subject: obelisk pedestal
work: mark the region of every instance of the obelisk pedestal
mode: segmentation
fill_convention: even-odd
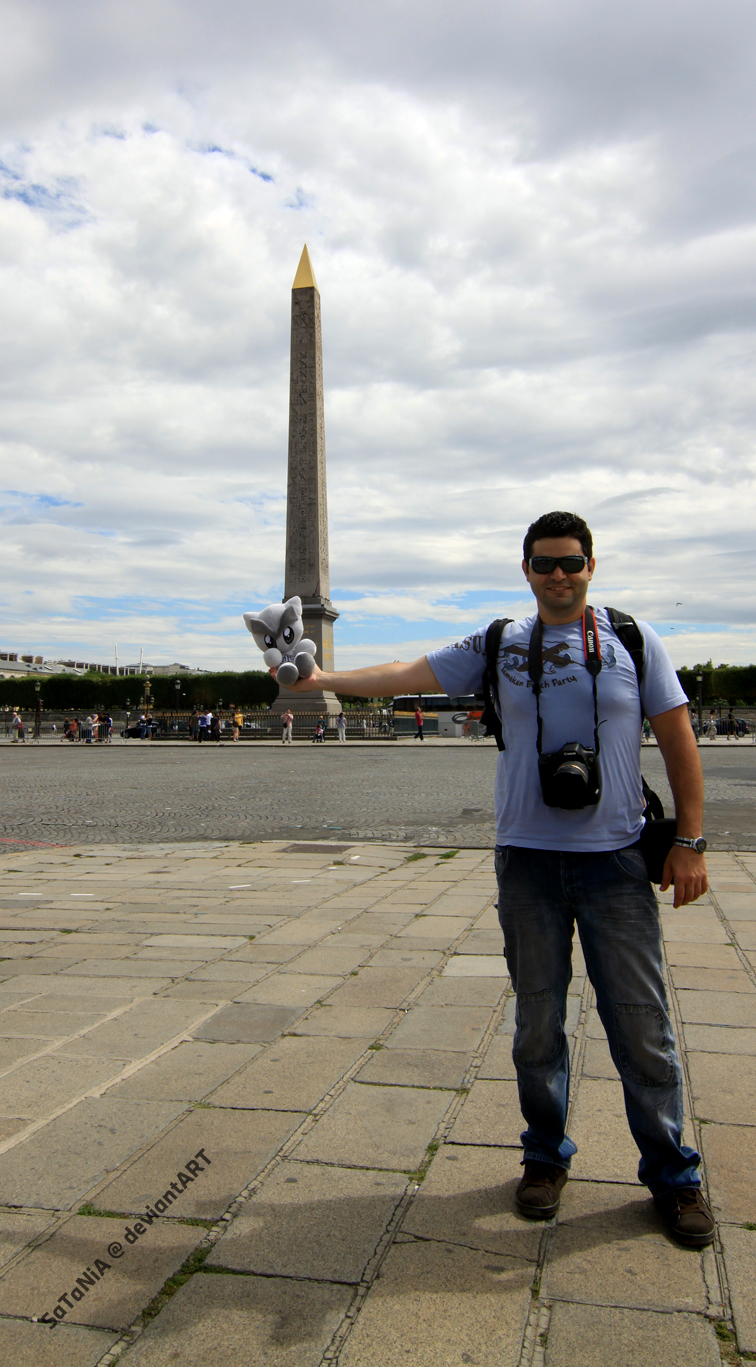
[[[316,664],[327,671],[334,668],[333,623],[339,617],[330,600],[322,357],[320,297],[305,244],[292,288],[290,389],[285,586],[284,600],[298,594],[302,601],[305,634],[316,643]],[[312,712],[338,713],[341,707],[334,693],[318,689],[301,695],[281,686],[272,708],[277,711]]]

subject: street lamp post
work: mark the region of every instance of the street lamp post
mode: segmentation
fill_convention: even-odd
[[[41,716],[40,683],[38,679],[34,684],[35,692],[35,740],[39,741],[41,733]]]
[[[697,690],[698,720],[698,737],[699,741],[702,734],[702,691],[703,675],[698,672],[696,676]]]
[[[128,741],[128,734],[130,714],[130,700],[128,695],[125,700],[125,725],[123,738],[125,743]]]
[[[177,736],[178,734],[178,721],[179,699],[181,685],[180,680],[176,679],[174,684],[175,694],[175,699],[176,721],[175,728]]]

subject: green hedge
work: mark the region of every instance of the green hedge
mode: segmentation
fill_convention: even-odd
[[[270,675],[261,671],[228,672],[201,675],[149,676],[150,694],[154,698],[153,711],[176,708],[176,678],[180,683],[180,710],[190,709],[196,704],[215,707],[221,698],[225,707],[231,704],[252,708],[266,707],[276,698],[279,689]],[[91,672],[83,676],[49,675],[41,678],[40,701],[43,709],[56,710],[124,709],[128,697],[132,710],[139,706],[148,676],[114,676]],[[34,710],[36,697],[33,676],[21,679],[0,679],[0,707],[18,707],[25,710]]]
[[[697,703],[698,694],[696,676],[699,672],[703,675],[702,694],[704,707],[720,704],[730,706],[742,705],[751,706],[756,705],[756,665],[740,666],[732,666],[724,665],[714,668],[711,661],[705,665],[692,668],[683,668],[677,671],[682,686],[691,702]]]

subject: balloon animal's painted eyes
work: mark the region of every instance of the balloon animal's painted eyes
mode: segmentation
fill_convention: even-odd
[[[267,648],[275,648],[276,642],[274,638],[269,634],[264,635],[264,641]]]
[[[292,626],[286,626],[282,632],[283,638],[286,644],[291,644],[294,639],[294,632]]]

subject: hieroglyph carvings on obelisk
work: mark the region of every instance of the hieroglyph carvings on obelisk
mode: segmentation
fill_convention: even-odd
[[[317,665],[327,670],[333,670],[333,624],[338,616],[330,601],[323,382],[320,297],[305,244],[293,284],[292,296],[285,588],[284,599],[297,595],[302,599],[305,634],[317,644]],[[315,691],[301,696],[281,687],[276,705],[285,704],[301,711],[340,711],[335,694]]]

